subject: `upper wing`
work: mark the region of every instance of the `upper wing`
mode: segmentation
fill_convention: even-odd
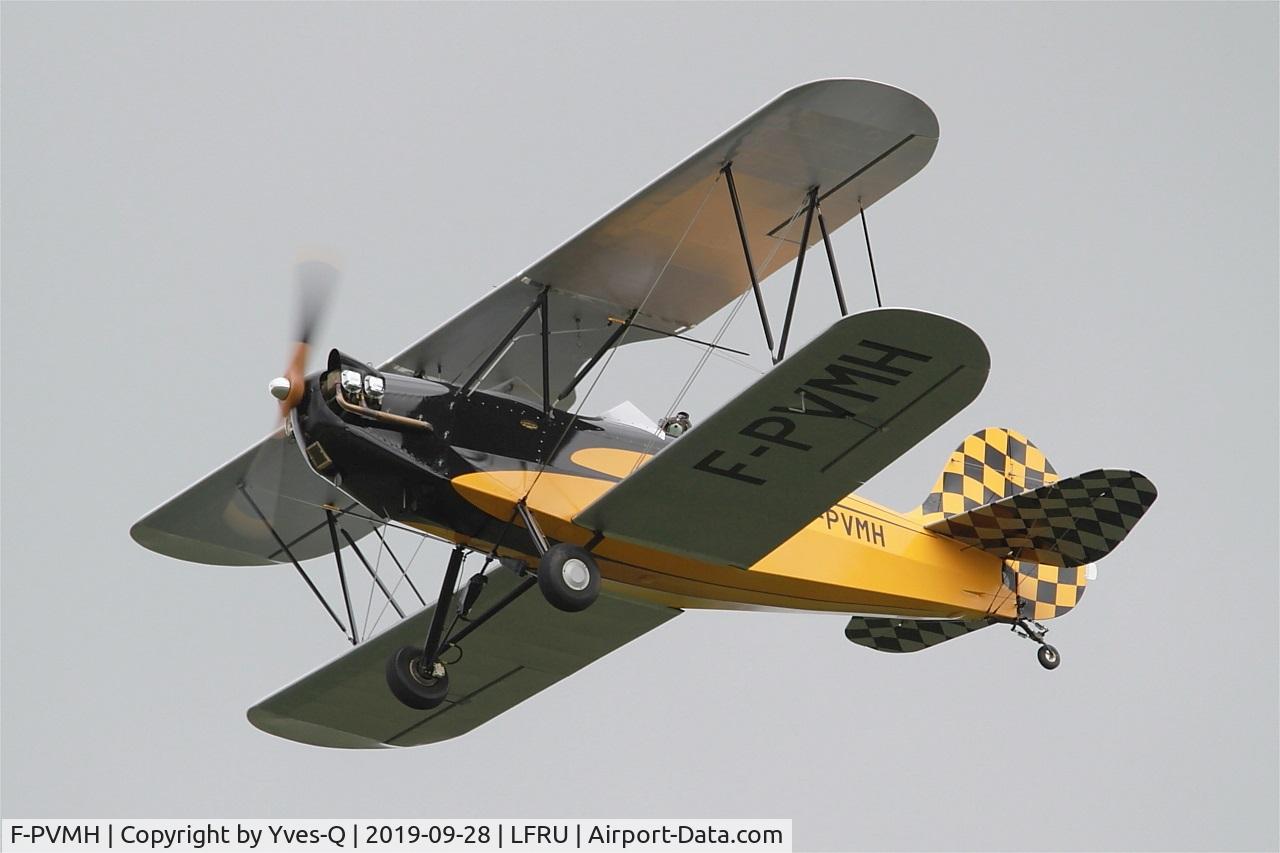
[[[951,319],[910,309],[878,309],[845,317],[684,436],[670,443],[654,458],[579,514],[574,522],[607,535],[724,564],[748,568],[845,495],[854,490],[973,400],[985,382],[989,365],[988,351],[973,330]]]
[[[419,745],[458,737],[679,614],[678,610],[617,597],[605,592],[585,611],[570,614],[553,609],[537,592],[526,593],[463,641],[464,657],[449,668],[450,693],[443,705],[430,711],[416,711],[399,703],[388,690],[384,673],[387,660],[400,646],[423,643],[434,608],[430,606],[248,709],[248,719],[259,729],[287,739],[323,746],[353,748]],[[497,569],[490,575],[477,606],[477,613],[516,587],[519,579],[506,569]]]
[[[737,226],[721,169],[731,162],[749,240],[760,280],[790,262],[798,254],[799,227],[787,235],[785,227],[816,185],[827,227],[834,230],[912,176],[926,164],[937,145],[937,118],[921,100],[901,90],[866,80],[831,79],[812,82],[783,93],[537,262],[389,362],[387,366],[453,381],[466,381],[505,331],[513,326],[544,286],[550,287],[551,393],[554,400],[580,367],[613,333],[608,318],[625,318],[638,309],[637,322],[666,332],[693,326],[743,293],[750,285]],[[536,317],[532,319],[479,386],[541,399],[541,360]],[[632,342],[652,336],[633,327],[622,342]],[[810,243],[821,239],[815,228]]]
[[[913,175],[926,164],[937,144],[937,120],[924,102],[896,88],[864,80],[831,79],[808,83],[782,94],[533,265],[382,366],[462,383],[483,367],[486,357],[548,287],[548,371],[551,399],[558,398],[585,363],[608,343],[643,341],[656,333],[631,326],[622,339],[612,339],[618,322],[636,312],[635,322],[665,332],[694,326],[750,287],[740,239],[720,169],[731,162],[758,273],[761,280],[797,256],[799,236],[783,227],[816,185],[829,230],[839,226]],[[138,522],[130,532],[142,545],[172,556],[208,563],[255,564],[284,559],[270,535],[236,490],[262,442]],[[280,469],[277,512],[285,513],[278,528],[300,559],[330,551],[315,505],[350,501],[312,473],[292,442],[278,442],[264,451]],[[542,401],[541,321],[534,315],[477,380],[478,387]]]

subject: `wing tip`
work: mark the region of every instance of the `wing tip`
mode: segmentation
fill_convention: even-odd
[[[128,533],[135,543],[148,550],[160,555],[196,564],[226,566],[250,566],[273,565],[275,561],[236,549],[228,548],[204,541],[178,535],[150,525],[148,516],[134,523]]]
[[[812,79],[789,88],[780,93],[775,100],[798,97],[806,94],[815,95],[824,90],[863,90],[863,92],[907,99],[913,102],[916,109],[913,117],[916,123],[910,132],[916,136],[937,140],[941,136],[937,116],[925,101],[910,91],[894,85],[871,79],[851,77],[829,77]]]
[[[388,749],[394,747],[381,741],[328,726],[278,714],[260,704],[250,707],[246,712],[247,721],[260,731],[282,739],[306,745],[338,749]]]
[[[971,327],[958,319],[939,313],[920,309],[901,306],[886,306],[852,313],[835,321],[832,326],[845,325],[855,326],[860,322],[865,323],[868,316],[873,316],[887,320],[900,317],[908,322],[935,324],[931,333],[938,334],[942,328],[950,327],[958,333],[958,340],[962,340],[971,348],[966,354],[965,367],[987,374],[990,369],[990,351],[982,337]]]

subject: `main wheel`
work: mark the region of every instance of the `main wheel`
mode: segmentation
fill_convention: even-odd
[[[560,610],[570,612],[580,611],[591,605],[598,597],[600,581],[599,570],[592,556],[582,548],[565,543],[561,543],[551,547],[542,557],[537,574],[538,584],[543,595],[550,604]]]
[[[1058,667],[1060,663],[1060,656],[1056,648],[1051,645],[1045,644],[1038,649],[1037,655],[1040,665],[1047,670],[1052,670]]]
[[[393,695],[406,706],[419,710],[429,710],[441,704],[448,693],[449,681],[443,664],[435,663],[430,672],[423,671],[423,650],[421,646],[404,646],[388,659],[386,670],[386,681]]]

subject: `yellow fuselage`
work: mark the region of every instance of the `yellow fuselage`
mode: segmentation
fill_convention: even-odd
[[[615,485],[614,481],[549,471],[491,471],[465,474],[452,479],[455,489],[469,502],[496,518],[509,519],[522,496],[545,533],[555,540],[590,546],[608,587],[615,592],[683,608],[748,609],[788,609],[935,618],[1013,617],[1013,595],[1001,584],[1001,559],[924,529],[918,520],[852,495],[843,499],[747,570],[711,563],[606,536],[600,539],[571,519]],[[622,478],[647,458],[627,451],[603,448],[578,450],[573,462]],[[432,529],[458,542],[460,537],[450,531]],[[488,549],[493,543],[467,542],[472,547]],[[531,557],[501,548],[500,553]]]

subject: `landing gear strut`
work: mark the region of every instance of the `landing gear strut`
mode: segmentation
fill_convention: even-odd
[[[562,542],[551,547],[525,503],[517,503],[517,510],[529,532],[540,558],[537,582],[546,600],[557,609],[568,612],[578,612],[590,606],[599,596],[600,576],[598,566],[589,552],[582,548]]]
[[[1041,666],[1047,670],[1057,669],[1061,662],[1061,658],[1057,649],[1045,641],[1044,637],[1048,633],[1048,629],[1040,623],[1020,618],[1014,622],[1012,630],[1038,644],[1037,658]]]
[[[424,647],[406,646],[398,650],[388,661],[385,678],[391,691],[403,704],[418,710],[429,710],[443,703],[448,691],[448,677],[445,665],[438,660],[442,647],[441,641],[457,580],[463,562],[464,550],[460,544],[451,553]]]
[[[451,553],[424,646],[403,646],[388,660],[385,675],[390,692],[402,703],[417,710],[431,710],[444,702],[450,689],[446,665],[438,658],[536,584],[547,601],[561,611],[576,612],[589,607],[599,596],[600,574],[596,562],[587,550],[567,543],[550,545],[526,506],[521,502],[516,509],[530,534],[540,558],[540,567],[535,578],[522,568],[523,581],[482,613],[473,617],[468,615],[479,596],[484,577],[483,572],[472,579],[463,592],[459,615],[467,624],[445,637],[445,622],[452,604],[465,550],[460,544]]]

